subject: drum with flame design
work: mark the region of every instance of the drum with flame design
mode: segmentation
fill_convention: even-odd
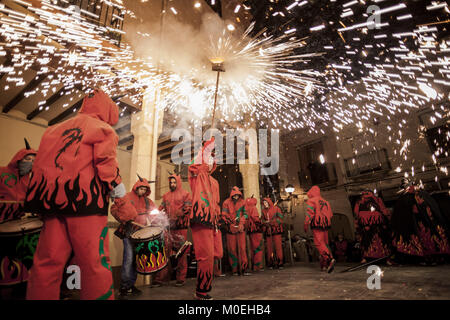
[[[8,221],[0,224],[0,239],[1,243],[0,250],[0,285],[11,285],[27,281],[29,270],[32,266],[34,254],[36,249],[43,223],[38,217],[27,217],[26,218]]]
[[[162,227],[149,226],[132,233],[131,238],[134,248],[136,267],[137,272],[141,274],[150,274],[161,270],[166,267],[168,263],[168,259],[165,247],[165,242]]]

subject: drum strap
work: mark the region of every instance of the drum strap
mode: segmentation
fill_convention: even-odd
[[[146,212],[148,212],[150,208],[150,203],[148,198],[146,197],[143,199],[145,200],[146,208]]]

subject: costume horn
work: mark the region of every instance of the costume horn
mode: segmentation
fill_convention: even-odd
[[[138,174],[137,175],[138,177],[141,182],[143,182],[144,181],[142,177]]]
[[[26,138],[24,138],[26,149],[29,150],[31,149],[30,145]]]

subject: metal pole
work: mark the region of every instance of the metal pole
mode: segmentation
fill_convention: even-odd
[[[214,128],[215,126],[215,114],[217,102],[218,93],[219,83],[220,75],[220,71],[217,71],[217,76],[215,92],[214,104],[213,111],[212,119],[211,128]]]
[[[290,229],[291,224],[292,220],[292,208],[293,204],[292,203],[292,199],[291,195],[289,196],[290,200],[290,206],[288,216],[289,216],[288,233],[288,238],[290,250],[291,265],[294,265],[293,251],[292,244]]]

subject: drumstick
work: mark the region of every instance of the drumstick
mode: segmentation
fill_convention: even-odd
[[[147,227],[143,225],[132,221],[131,223],[142,228],[143,228]]]

